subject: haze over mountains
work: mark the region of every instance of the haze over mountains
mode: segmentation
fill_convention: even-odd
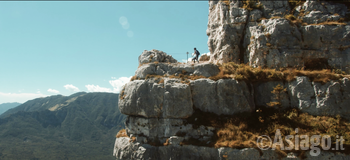
[[[116,134],[124,125],[125,116],[120,113],[118,109],[118,94],[110,93],[89,93],[82,92],[67,96],[58,95],[31,100],[7,111],[0,116],[0,160],[13,159],[48,159],[52,160],[59,159],[101,159],[114,159],[112,155],[113,143]]]
[[[9,109],[19,106],[21,103],[14,102],[12,103],[4,103],[0,104],[0,115]]]

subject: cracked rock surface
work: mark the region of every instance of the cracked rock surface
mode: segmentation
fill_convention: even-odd
[[[209,7],[208,26],[207,30],[208,40],[208,47],[210,51],[210,61],[214,63],[237,62],[243,62],[255,67],[259,66],[272,68],[291,67],[310,67],[313,63],[321,61],[322,65],[340,69],[344,71],[350,72],[350,27],[349,22],[340,21],[348,16],[346,5],[323,1],[308,0],[300,6],[297,6],[294,10],[287,0],[275,1],[260,1],[261,8],[243,9],[243,2],[239,0],[233,0],[228,4],[221,1],[209,1]],[[302,22],[293,24],[292,20],[288,20],[285,16],[293,16]],[[339,21],[343,23],[331,23]]]

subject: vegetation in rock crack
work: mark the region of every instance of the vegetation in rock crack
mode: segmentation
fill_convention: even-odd
[[[268,103],[266,104],[270,107],[274,107],[278,109],[280,112],[282,108],[282,102],[281,104],[282,98],[282,94],[287,91],[286,88],[285,88],[279,84],[275,87],[274,87],[272,91],[270,92],[274,94],[274,95],[273,99],[276,100]]]
[[[248,9],[246,10],[260,9],[262,8],[262,4],[258,1],[260,0],[244,0],[243,3],[243,8]]]
[[[203,112],[199,110],[195,110],[194,114],[187,119],[188,124],[192,124],[195,128],[201,125],[215,127],[215,136],[213,136],[209,143],[200,141],[193,139],[181,142],[182,145],[195,145],[213,147],[219,148],[217,147],[246,148],[257,147],[256,143],[257,137],[264,135],[268,135],[271,139],[275,138],[276,129],[280,129],[283,138],[287,135],[307,135],[311,137],[313,135],[330,135],[332,142],[332,147],[335,147],[337,136],[341,136],[345,139],[344,144],[344,148],[350,147],[350,123],[349,121],[338,116],[334,117],[326,116],[312,116],[307,113],[303,113],[299,110],[295,108],[289,108],[281,112],[274,108],[261,106],[263,107],[258,107],[257,111],[252,113],[242,113],[229,116],[225,116],[221,115],[219,116],[212,113]],[[303,153],[308,151],[295,150],[295,149],[288,151],[281,151],[277,146],[277,153],[282,157],[286,157],[288,152],[298,153],[302,159],[303,157]],[[350,154],[350,150],[337,151],[340,153]],[[284,145],[289,147],[289,145],[284,139]],[[295,128],[299,128],[296,134]],[[307,142],[308,147],[311,143]],[[290,141],[294,142],[294,138]]]
[[[237,64],[233,62],[228,62],[230,63],[219,64],[220,72],[216,76],[208,77],[213,80],[225,79],[229,79],[233,78],[237,80],[242,80],[251,82],[272,81],[277,81],[275,80],[284,81],[290,81],[294,80],[296,76],[305,76],[309,77],[311,81],[325,83],[331,80],[338,80],[345,77],[349,77],[349,75],[345,75],[345,72],[340,72],[336,69],[308,70],[292,68],[282,68],[278,70],[274,69],[265,68],[259,67],[255,68],[245,64]]]
[[[275,69],[265,68],[259,67],[255,68],[246,64],[239,64],[232,62],[225,63],[221,64],[217,64],[219,67],[220,72],[216,75],[208,78],[214,80],[225,79],[233,79],[246,81],[251,82],[276,81],[290,81],[294,80],[298,76],[307,76],[311,81],[325,83],[331,80],[339,80],[345,77],[350,77],[349,75],[339,69],[333,69],[329,66],[324,64],[319,60],[315,61],[311,61],[305,60],[306,67],[304,67],[308,69],[300,68],[281,68],[277,70]],[[184,70],[182,70],[180,74],[174,75],[154,75],[150,74],[145,77],[145,79],[154,79],[156,83],[164,83],[164,78],[171,78],[180,79],[182,83],[189,84],[190,80],[194,80],[207,77],[199,75],[191,75]],[[120,99],[125,99],[124,89],[120,92]],[[135,74],[131,79],[131,81],[138,79]],[[268,32],[266,36],[269,36]]]

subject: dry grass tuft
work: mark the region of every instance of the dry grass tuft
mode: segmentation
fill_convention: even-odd
[[[289,20],[296,20],[297,18],[292,14],[287,14],[289,15],[285,15],[285,18]]]
[[[196,139],[192,139],[186,140],[180,143],[182,145],[193,145],[213,147],[219,147],[244,148],[257,147],[256,144],[257,136],[266,135],[273,139],[275,138],[276,129],[279,129],[281,133],[285,147],[290,146],[284,138],[287,135],[307,135],[311,137],[311,135],[330,135],[332,142],[336,142],[337,136],[341,136],[345,139],[344,144],[344,148],[350,147],[350,123],[349,121],[338,116],[334,117],[326,116],[313,116],[306,113],[302,113],[298,108],[289,108],[282,111],[270,107],[258,106],[256,112],[246,112],[228,116],[222,115],[219,116],[215,114],[201,111],[196,108],[193,115],[185,120],[187,123],[192,125],[194,129],[198,128],[202,125],[216,128],[214,135],[208,144],[207,141],[203,142]],[[287,153],[281,150],[277,147],[276,150],[281,157],[285,157]],[[298,150],[291,150],[291,152],[298,153],[301,157],[304,151]],[[345,150],[340,152],[349,154],[350,150]],[[178,133],[183,135],[182,136],[186,135],[186,133]],[[306,145],[311,145],[308,141]],[[298,127],[298,131],[294,130]],[[293,138],[291,142],[295,142]],[[334,147],[335,143],[331,145]]]
[[[288,2],[292,10],[294,10],[297,6],[301,5],[306,1],[304,0],[288,0]]]
[[[279,19],[283,17],[278,16],[274,16],[269,19]]]
[[[132,138],[128,141],[131,142],[135,142],[136,141],[136,137],[130,137]]]
[[[167,146],[170,145],[169,138],[168,138],[164,144],[163,142],[163,146]]]
[[[307,24],[310,25],[347,25],[347,24],[341,21],[341,20],[339,21],[326,21],[321,23],[313,24]]]
[[[242,8],[246,9],[251,11],[251,10],[255,9],[259,9],[263,8],[263,5],[258,1],[260,0],[244,0],[243,2],[243,6]]]
[[[222,2],[228,6],[230,5],[230,1],[228,0],[222,0]]]
[[[119,98],[123,100],[126,96],[126,94],[124,92],[125,88],[124,87],[120,93]]]
[[[235,119],[233,116],[226,119],[226,122],[214,122],[219,125],[216,133],[217,137],[214,147],[222,147],[241,148],[256,147],[256,137],[263,135],[267,135],[274,139],[277,128],[280,130],[283,138],[284,147],[290,146],[284,138],[287,135],[307,135],[310,137],[313,135],[330,135],[332,142],[336,142],[337,136],[341,136],[345,139],[344,143],[346,146],[350,145],[350,124],[347,120],[340,118],[340,116],[335,117],[323,116],[313,116],[306,113],[302,113],[297,109],[292,109],[286,110],[282,113],[281,113],[274,109],[268,108],[261,108],[262,112],[254,113],[248,116],[246,115],[236,115]],[[278,148],[276,148],[278,151],[280,156],[285,157],[286,153]],[[299,153],[300,151],[293,150],[291,151]],[[311,143],[307,141],[307,145],[311,145]],[[293,144],[295,139],[291,139]],[[298,128],[297,134],[295,128]],[[346,153],[350,151],[342,151]]]
[[[338,80],[345,77],[344,72],[335,71],[342,74],[337,74],[333,72],[329,69],[317,70],[298,70],[294,68],[285,68],[278,71],[274,69],[270,69],[266,68],[264,69],[260,67],[254,68],[248,65],[242,64],[237,64],[233,62],[230,62],[219,65],[220,72],[216,76],[208,77],[213,80],[226,79],[231,79],[233,78],[237,80],[242,80],[251,82],[272,81],[290,81],[294,80],[296,76],[305,76],[309,77],[311,81],[318,82],[326,83],[330,80]]]
[[[117,133],[116,138],[123,137],[128,137],[126,133],[126,130],[124,129],[122,129]]]
[[[132,81],[133,81],[137,79],[136,75],[135,75],[129,80]]]
[[[279,84],[275,87],[274,87],[272,91],[270,92],[274,94],[274,97],[273,98],[275,101],[267,103],[268,106],[270,107],[274,107],[278,109],[280,112],[282,108],[282,93],[286,92],[287,91],[286,88],[285,88]]]

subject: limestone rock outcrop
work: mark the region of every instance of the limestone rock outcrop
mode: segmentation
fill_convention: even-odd
[[[155,83],[149,80],[136,80],[129,83],[124,87],[123,94],[124,98],[119,100],[120,109],[121,113],[129,115],[141,116],[149,118],[153,117],[172,118],[186,118],[192,115],[193,110],[191,97],[191,93],[189,85],[181,83],[177,80],[167,79],[162,83]]]
[[[156,62],[164,62],[175,63],[178,61],[171,56],[172,55],[167,55],[165,52],[153,49],[154,50],[149,51],[145,50],[139,57],[138,59],[139,61],[139,65],[141,65],[145,63]]]
[[[136,70],[135,74],[136,78],[142,78],[140,79],[146,78],[147,75],[157,75],[162,76],[167,75],[165,76],[174,75],[184,74],[187,75],[196,75],[200,76],[209,77],[217,75],[219,73],[219,69],[218,66],[210,63],[203,63],[196,65],[193,66],[188,64],[184,64],[154,63],[149,63],[141,66]]]
[[[257,106],[267,106],[267,103],[273,101],[273,95],[271,92],[275,86],[279,84],[286,88],[286,92],[280,93],[282,98],[281,103],[284,108],[291,107],[297,107],[302,111],[314,115],[325,115],[334,116],[339,115],[344,118],[350,119],[350,82],[348,78],[344,78],[340,80],[333,80],[324,84],[310,81],[308,77],[304,76],[298,76],[295,80],[288,82],[278,81],[256,82],[252,83],[230,79],[224,79],[212,80],[208,78],[219,73],[219,66],[210,63],[194,64],[185,64],[163,63],[156,62],[145,64],[139,67],[135,73],[135,79],[124,86],[119,97],[119,109],[121,113],[128,115],[125,124],[126,130],[128,137],[117,138],[115,146],[114,155],[119,159],[223,159],[223,155],[231,157],[240,157],[240,159],[257,159],[267,157],[279,157],[265,150],[262,156],[258,150],[252,148],[242,149],[241,150],[223,147],[218,149],[209,147],[189,145],[179,145],[184,141],[188,141],[192,139],[210,144],[215,133],[216,128],[202,124],[196,124],[196,119],[189,120],[191,116],[198,112],[204,112],[219,115],[232,115],[247,112],[254,112]],[[184,75],[189,76],[183,80]],[[161,68],[163,73],[158,73]],[[207,154],[199,154],[203,152]],[[198,76],[193,79],[190,78]]]
[[[233,0],[228,3],[221,1],[209,1],[209,17],[207,33],[208,37],[208,46],[211,53],[210,58],[210,62],[243,62],[255,67],[259,66],[273,68],[296,67],[303,67],[312,69],[312,67],[327,68],[337,68],[349,72],[350,68],[350,27],[349,22],[344,22],[348,14],[346,5],[323,1],[308,0],[301,5],[294,8],[287,0],[277,1],[261,1],[255,4],[250,4],[250,8],[240,0]]]
[[[194,107],[202,111],[206,112],[210,112],[214,113],[218,115],[231,115],[236,113],[245,112],[249,112],[253,111],[255,107],[254,102],[253,92],[249,89],[248,85],[252,84],[247,84],[243,81],[237,81],[233,79],[223,79],[215,81],[208,79],[198,79],[190,83],[192,92],[192,98]]]
[[[248,64],[253,67],[284,68],[302,68],[309,69],[332,68],[350,71],[350,24],[344,20],[349,16],[346,5],[325,1],[308,0],[297,7],[287,0],[275,1],[261,1],[256,3],[252,1],[232,0],[228,1],[209,1],[209,17],[207,33],[210,56],[202,58],[210,61],[197,64],[185,64],[179,63],[164,52],[156,50],[144,51],[139,57],[139,67],[136,71],[132,81],[126,84],[119,95],[119,108],[121,113],[128,115],[125,123],[126,137],[116,138],[113,155],[118,159],[183,160],[191,159],[206,160],[241,159],[288,159],[288,157],[282,157],[273,150],[259,150],[255,148],[236,149],[225,147],[216,148],[212,147],[213,137],[218,136],[216,125],[202,124],[196,117],[200,114],[216,116],[232,116],[244,113],[257,111],[258,107],[266,106],[275,99],[272,91],[275,86],[280,85],[287,90],[280,93],[280,101],[283,108],[294,107],[315,116],[321,115],[334,116],[338,115],[350,121],[350,82],[348,77],[337,80],[331,80],[326,83],[313,82],[306,76],[299,76],[290,81],[245,81],[227,77],[223,79],[214,77],[223,73],[217,63],[233,62]],[[316,159],[350,159],[349,155],[322,151],[321,155]],[[306,154],[306,159],[311,160],[316,158]],[[193,140],[201,145],[187,143]]]
[[[259,152],[257,149],[253,148],[235,149],[224,147],[217,148],[187,145],[182,146],[177,144],[171,144],[167,146],[153,146],[145,143],[135,142],[129,142],[132,140],[128,137],[122,137],[116,139],[115,143],[115,147],[113,153],[117,160],[216,160],[214,159],[221,160],[231,159],[244,160],[256,160],[260,159],[273,160],[288,160],[293,159],[300,160],[300,158],[282,158],[273,150],[263,150]],[[345,159],[349,159],[350,157],[349,155],[339,153],[323,152],[318,156],[314,157],[307,154],[304,160],[323,160],[334,159],[338,160]]]
[[[350,119],[350,108],[348,105],[350,102],[350,83],[348,78],[344,78],[338,81],[331,81],[324,84],[316,82],[310,82],[309,78],[304,76],[296,77],[296,80],[289,82],[284,82],[276,81],[257,83],[254,84],[254,90],[255,104],[258,106],[266,105],[268,102],[273,101],[272,97],[273,97],[272,91],[274,87],[280,84],[288,91],[282,94],[282,98],[283,98],[281,102],[283,107],[298,107],[301,111],[306,112],[312,115],[325,115],[334,116],[339,115],[345,118]]]

